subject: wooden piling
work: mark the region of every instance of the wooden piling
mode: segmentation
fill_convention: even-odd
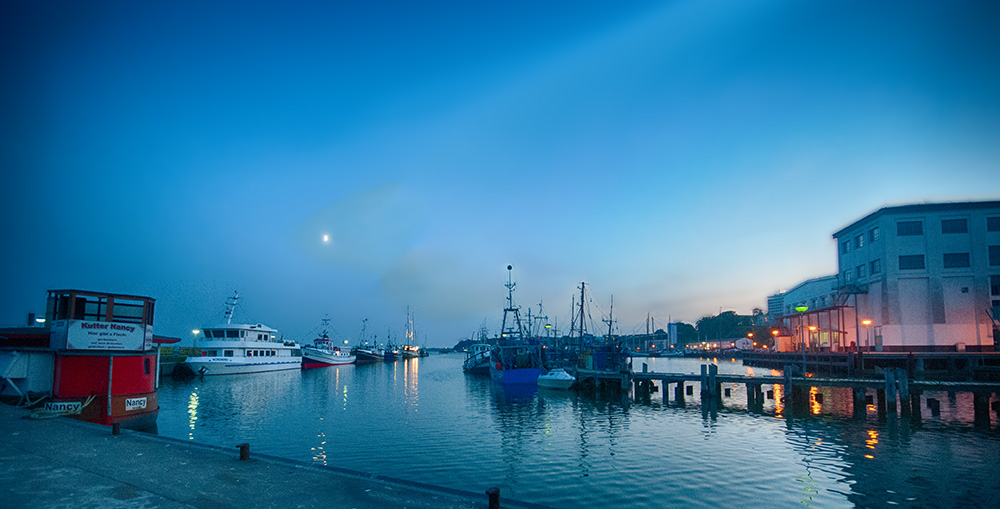
[[[756,406],[756,399],[755,401],[756,394],[753,385],[748,383],[746,384],[747,396],[747,408],[750,413],[755,412]]]
[[[683,381],[679,381],[675,388],[675,404],[679,407],[685,406],[685,384]],[[688,390],[692,387],[688,386]]]
[[[912,421],[919,423],[922,419],[921,407],[920,403],[921,397],[921,391],[911,388],[910,391],[910,403],[911,413],[910,417]]]
[[[895,373],[898,389],[901,417],[907,418],[911,416],[911,399],[908,381],[908,371],[905,369],[896,369]]]
[[[887,406],[886,405],[887,412],[895,414],[897,411],[897,392],[895,374],[895,369],[886,369],[884,374],[885,378],[885,394]]]
[[[875,397],[878,419],[883,421],[886,417],[886,390],[884,387],[876,389],[876,399]]]
[[[989,405],[990,393],[981,391],[973,391],[974,417],[974,426],[980,428],[989,428],[990,424]]]
[[[700,377],[700,395],[701,403],[704,407],[711,398],[710,385],[708,371],[708,365],[703,364],[699,367],[701,368]]]
[[[864,418],[867,414],[867,406],[866,389],[861,387],[856,387],[852,389],[853,395],[853,412],[854,416]]]

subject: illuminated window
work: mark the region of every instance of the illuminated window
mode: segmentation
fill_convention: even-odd
[[[854,246],[856,249],[859,248],[864,247],[865,243],[865,237],[863,233],[858,235],[857,235],[854,240]]]

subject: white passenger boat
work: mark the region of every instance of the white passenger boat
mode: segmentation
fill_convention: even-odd
[[[563,389],[570,389],[576,381],[575,377],[561,368],[557,368],[550,370],[537,378],[537,383],[540,388]]]
[[[313,345],[302,347],[302,367],[305,369],[338,365],[354,364],[356,356],[349,351],[338,346],[333,346],[326,329],[329,323],[329,319],[323,318],[323,330],[320,336],[314,340]]]
[[[238,291],[227,303],[225,324],[203,327],[203,339],[198,341],[196,346],[202,355],[189,357],[181,365],[195,375],[218,375],[252,373],[301,368],[302,362],[300,346],[295,341],[283,341],[276,330],[262,324],[231,324],[232,318],[239,296]]]

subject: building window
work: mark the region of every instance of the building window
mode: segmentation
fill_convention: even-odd
[[[229,357],[233,357],[234,350],[224,350],[224,355],[222,356]]]
[[[863,247],[865,244],[865,238],[863,233],[858,235],[857,235],[854,240],[855,249]]]
[[[856,267],[856,277],[859,281],[867,276],[866,271],[867,268],[866,265],[860,265]]]
[[[897,236],[910,236],[923,235],[922,222],[920,221],[901,221],[897,223]]]
[[[849,252],[850,250],[850,240],[846,240],[841,243],[841,248],[840,252],[841,254],[845,254]]]
[[[992,245],[988,247],[988,264],[991,266],[1000,266],[1000,245]]]
[[[943,256],[943,268],[966,268],[970,267],[970,257],[969,253],[945,253]]]
[[[878,227],[875,227],[868,231],[868,237],[869,243],[873,242],[878,241],[880,236]]]
[[[873,276],[880,273],[881,271],[881,263],[880,259],[877,259],[870,262],[870,272]]]
[[[943,234],[949,234],[968,233],[967,219],[961,218],[963,219],[946,219],[941,222]]]
[[[1000,232],[1000,215],[995,217],[987,217],[987,231],[992,232]]]
[[[900,255],[898,258],[900,270],[921,270],[925,268],[924,255]]]
[[[853,273],[850,269],[843,271],[843,278],[844,284],[848,284],[852,283],[853,277]]]
[[[992,275],[990,278],[990,287],[992,306],[996,307],[1000,307],[1000,276]]]

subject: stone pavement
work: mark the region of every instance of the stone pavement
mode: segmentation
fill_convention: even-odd
[[[11,508],[187,508],[314,507],[356,508],[486,508],[488,500],[485,494],[467,492],[256,454],[251,449],[249,461],[239,461],[239,450],[208,446],[127,430],[115,437],[110,427],[63,418],[39,420],[27,419],[27,410],[0,404],[0,507]],[[502,498],[501,507],[542,507]]]

